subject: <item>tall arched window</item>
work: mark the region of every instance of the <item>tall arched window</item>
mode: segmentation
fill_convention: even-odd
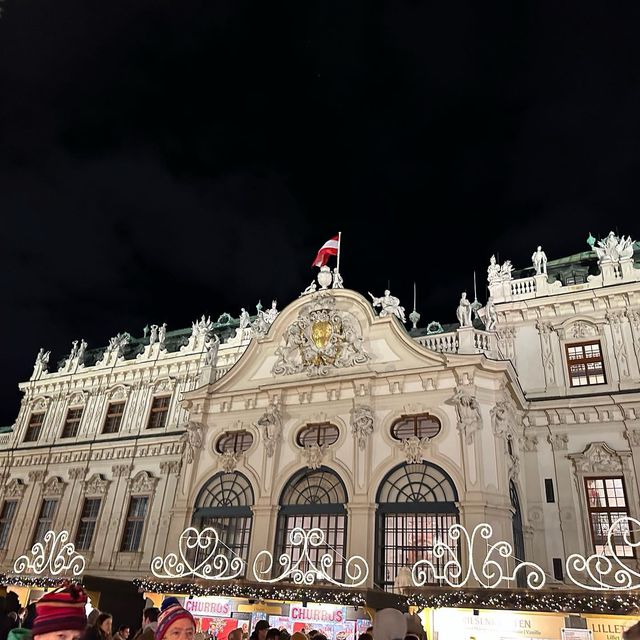
[[[291,547],[289,536],[292,529],[300,526],[306,531],[316,526],[324,532],[327,545],[310,548],[308,553],[317,566],[319,558],[328,551],[335,559],[332,569],[334,580],[344,580],[344,558],[346,554],[346,534],[347,518],[345,505],[348,500],[344,484],[336,473],[324,466],[316,470],[304,469],[292,477],[283,490],[280,501],[280,508],[276,536],[276,552],[278,556],[283,553],[290,554],[294,563],[300,556],[300,549]]]
[[[513,511],[512,520],[513,550],[516,565],[525,561],[525,553],[523,529],[521,510],[517,490],[513,481],[509,481],[509,488],[510,500]],[[517,586],[522,587],[526,587],[526,573],[520,570],[516,576]]]
[[[456,549],[456,542],[448,538],[448,528],[459,521],[458,496],[453,480],[440,468],[430,463],[402,464],[389,472],[381,484],[377,496],[376,549],[376,585],[388,590],[393,586],[400,567],[411,567],[417,560],[428,559],[437,566],[444,561],[433,558],[433,545],[440,539]]]
[[[254,502],[254,497],[250,482],[245,476],[237,472],[231,473],[222,472],[213,476],[200,491],[197,498],[192,519],[192,525],[200,530],[206,527],[213,527],[217,532],[221,541],[247,563],[252,521],[252,512],[251,507]],[[224,546],[220,549],[224,553]]]

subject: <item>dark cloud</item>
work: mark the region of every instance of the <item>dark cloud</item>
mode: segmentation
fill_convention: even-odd
[[[146,323],[167,321],[170,327],[186,326],[204,311],[215,316],[277,297],[281,306],[292,300],[313,276],[309,264],[321,244],[339,229],[344,233],[343,273],[348,287],[379,292],[390,279],[393,291],[409,307],[413,281],[417,282],[422,320],[451,321],[460,289],[471,289],[475,269],[482,295],[487,258],[494,251],[522,266],[540,241],[551,257],[583,250],[588,232],[604,234],[612,227],[637,236],[640,63],[636,33],[640,8],[530,3],[428,3],[419,1],[283,3],[136,0],[127,4],[79,0],[53,4],[32,0],[5,0],[0,25],[0,203],[2,214],[3,367],[0,390],[0,423],[12,423],[18,407],[17,381],[26,379],[39,346],[53,349],[52,362],[66,354],[71,340],[83,336],[95,347],[122,329],[138,334]]]

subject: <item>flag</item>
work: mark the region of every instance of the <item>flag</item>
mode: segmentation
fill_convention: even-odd
[[[312,266],[323,267],[327,262],[329,257],[338,253],[339,241],[339,236],[337,235],[333,237],[322,246],[318,252],[315,259],[312,264]]]

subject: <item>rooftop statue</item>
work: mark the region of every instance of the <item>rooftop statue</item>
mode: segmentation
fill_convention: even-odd
[[[50,355],[50,351],[45,352],[42,347],[37,354],[32,377],[36,378],[40,376],[43,372],[47,371],[47,367],[49,360]]]
[[[158,325],[152,323],[151,327],[150,340],[149,344],[152,345],[158,342]]]
[[[311,293],[314,293],[317,289],[317,285],[315,280],[312,280],[310,284],[301,292],[301,295],[307,295]]]
[[[629,235],[626,239],[625,236],[617,237],[612,230],[606,238],[600,240],[592,247],[600,262],[605,261],[609,261],[617,264],[620,260],[632,257],[634,252],[634,242]]]
[[[536,251],[532,255],[532,264],[536,271],[536,275],[547,274],[547,257],[541,246],[538,246]]]
[[[484,321],[486,331],[491,331],[495,329],[497,322],[497,311],[492,296],[488,297],[484,310]]]
[[[84,339],[85,338],[81,339],[79,347],[77,353],[77,357],[80,364],[83,364],[84,356],[86,349],[88,345]]]
[[[467,298],[466,292],[462,292],[460,300],[458,306],[456,310],[456,316],[461,327],[472,326],[471,312],[472,312],[471,304]]]
[[[405,315],[405,310],[403,306],[400,306],[398,298],[390,294],[390,290],[384,290],[384,296],[378,298],[369,293],[372,299],[372,307],[381,307],[379,314],[380,317],[395,316],[400,319],[402,323],[406,322]]]
[[[488,283],[492,284],[500,281],[500,273],[501,269],[499,264],[497,263],[495,255],[492,255],[490,259],[490,264],[487,269],[488,279]]]
[[[333,270],[333,279],[332,288],[344,288],[343,279],[341,275],[336,266]]]
[[[158,329],[158,341],[160,345],[161,348],[164,348],[165,344],[166,334],[167,328],[167,324],[165,321]]]
[[[210,341],[207,350],[205,358],[205,366],[215,367],[217,362],[218,351],[220,344],[220,340],[218,335],[214,335],[214,339]]]

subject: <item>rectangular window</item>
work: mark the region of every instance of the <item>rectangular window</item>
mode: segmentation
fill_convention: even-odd
[[[585,484],[590,526],[595,553],[610,554],[610,550],[607,546],[607,538],[612,524],[618,519],[629,515],[623,477],[601,477],[597,478],[585,478]],[[612,540],[613,549],[618,557],[634,557],[633,547],[625,543],[624,536],[629,534],[628,522],[625,520],[624,527],[618,526],[613,533]]]
[[[583,343],[566,345],[567,360],[571,387],[575,387],[605,384],[606,382],[601,346],[599,341],[592,341]]]
[[[546,478],[544,482],[545,483],[546,503],[555,503],[555,495],[553,481],[551,478]]]
[[[52,528],[58,501],[55,499],[44,499],[42,503],[33,538],[32,545],[38,542],[42,542],[47,531],[51,530]]]
[[[132,497],[129,504],[126,522],[121,545],[121,551],[127,552],[135,552],[139,550],[148,504],[148,497]]]
[[[43,423],[44,419],[44,413],[33,413],[30,417],[24,440],[24,442],[33,442],[38,440]]]
[[[9,500],[4,502],[0,516],[0,549],[6,549],[13,518],[17,507],[17,501],[13,500]]]
[[[90,549],[93,539],[101,503],[101,498],[87,498],[84,502],[76,537],[75,545],[77,549],[84,550]]]
[[[81,420],[83,412],[83,407],[78,408],[72,408],[68,410],[62,432],[61,437],[66,438],[76,437],[79,429],[80,420]]]
[[[553,568],[554,578],[559,581],[564,581],[563,568],[563,563],[561,558],[553,558],[552,560],[553,564]]]
[[[102,433],[112,434],[119,431],[124,412],[125,402],[115,402],[108,405],[107,412]]]
[[[163,428],[166,423],[169,408],[170,398],[172,396],[162,396],[153,398],[147,429],[157,428]]]

